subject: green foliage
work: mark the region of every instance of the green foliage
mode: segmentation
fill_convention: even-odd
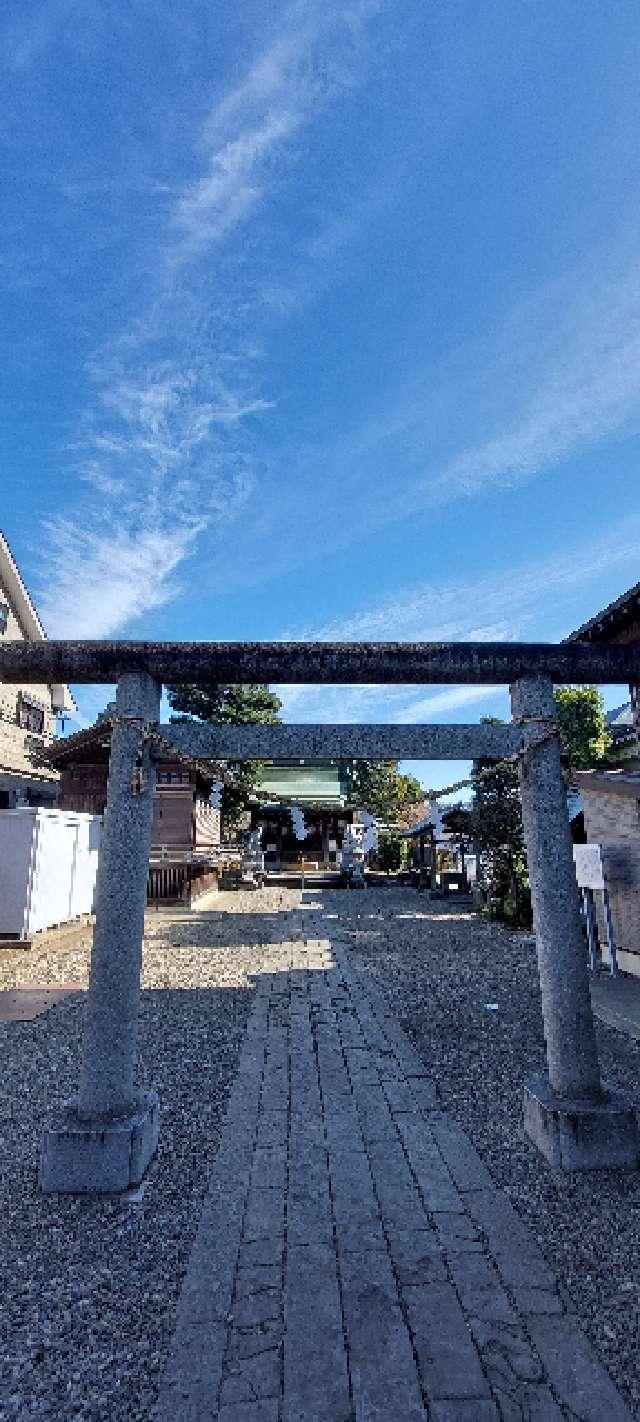
[[[568,686],[557,688],[554,694],[558,718],[563,740],[573,769],[589,769],[605,760],[611,746],[611,736],[607,728],[603,697],[597,686]]]
[[[500,916],[519,924],[530,924],[531,911],[517,766],[513,764],[500,765],[491,760],[484,759],[473,763],[474,773],[489,771],[485,778],[476,783],[470,817],[470,828],[473,841],[479,850],[488,879],[490,896],[497,903]]]
[[[188,684],[167,687],[170,704],[173,709],[184,714],[171,719],[176,720],[193,719],[220,724],[278,724],[281,701],[267,686],[262,684],[250,685],[219,684],[213,682],[200,686]],[[228,762],[226,768],[229,779],[223,786],[221,801],[221,819],[225,833],[237,827],[260,775],[263,762],[255,761]]]
[[[388,875],[391,871],[396,872],[402,867],[403,855],[403,843],[397,834],[388,833],[380,835],[376,855],[376,863],[379,868],[385,870]]]
[[[186,684],[167,687],[171,707],[189,717],[220,724],[278,723],[281,702],[268,686],[260,684],[251,685],[220,684],[212,682],[201,685]]]
[[[399,773],[397,760],[379,761],[352,761],[346,767],[348,790],[348,802],[350,806],[367,809],[383,822],[401,823],[410,808],[424,801],[424,791],[416,777]]]
[[[501,764],[485,759],[474,762],[473,772],[491,772],[475,785],[472,807],[455,806],[443,816],[447,828],[459,841],[470,840],[479,851],[491,898],[500,916],[515,924],[529,925],[531,921],[531,901],[527,870],[517,764]],[[571,766],[576,769],[588,768],[604,761],[612,743],[607,727],[602,695],[597,687],[576,686],[556,688],[555,700],[560,729]],[[494,718],[483,718],[486,722],[495,722]]]
[[[473,841],[480,850],[488,877],[491,897],[497,902],[500,915],[515,923],[528,923],[532,920],[517,768],[515,764],[497,765],[488,777],[476,785],[471,813],[471,830]],[[607,727],[602,695],[596,686],[576,686],[556,688],[555,701],[561,734],[572,767],[576,769],[588,768],[603,761],[612,742]],[[491,768],[493,761],[474,762],[474,772]]]

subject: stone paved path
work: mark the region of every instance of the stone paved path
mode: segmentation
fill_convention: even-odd
[[[427,1069],[365,976],[350,966],[347,946],[314,923],[313,904],[300,917],[300,939],[267,948],[219,1151],[180,1302],[172,1350],[154,1422],[419,1422],[490,1422],[497,1420],[620,1422],[631,1415],[566,1307],[544,1257],[460,1128],[441,1110]]]

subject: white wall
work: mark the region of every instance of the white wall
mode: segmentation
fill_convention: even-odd
[[[27,807],[0,811],[0,934],[24,936],[93,911],[101,825],[100,817],[78,813]]]

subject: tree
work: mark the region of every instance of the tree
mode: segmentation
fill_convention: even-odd
[[[474,772],[489,771],[488,775],[475,784],[471,818],[472,834],[488,872],[492,897],[498,900],[501,915],[519,923],[530,923],[531,910],[517,766],[513,763],[501,764],[488,760],[474,762]],[[576,769],[588,768],[605,760],[612,740],[607,728],[602,696],[597,686],[558,687],[554,693],[560,731],[571,766]],[[482,718],[487,722],[494,718]]]
[[[557,688],[554,694],[558,719],[563,740],[572,769],[589,769],[605,760],[612,743],[612,739],[606,723],[606,716],[602,694],[597,686],[566,686]]]
[[[500,915],[518,923],[530,923],[531,911],[517,764],[511,763],[501,764],[489,759],[481,759],[473,763],[474,774],[484,773],[475,785],[471,814],[471,832],[488,872],[491,896],[498,901]],[[485,724],[500,724],[495,718],[482,718]]]
[[[386,871],[387,875],[392,871],[396,872],[401,868],[403,847],[401,839],[395,834],[386,833],[380,836],[376,853],[376,862],[378,867]]]
[[[167,687],[170,704],[174,710],[185,713],[171,720],[186,720],[196,718],[202,721],[226,724],[278,723],[281,703],[276,694],[263,684],[248,685],[220,684],[212,682],[201,685],[186,684]],[[260,776],[262,761],[236,761],[227,763],[228,779],[223,786],[221,801],[221,818],[226,830],[236,827]]]
[[[424,789],[415,777],[401,773],[396,760],[374,761],[358,760],[347,764],[346,769],[348,788],[348,804],[353,807],[366,809],[384,822],[401,823],[408,809],[424,801]]]
[[[211,682],[200,685],[185,684],[167,687],[171,707],[183,713],[182,719],[195,717],[200,720],[221,724],[247,724],[258,723],[275,724],[279,722],[279,713],[282,703],[274,692],[264,684],[248,685],[220,684]]]

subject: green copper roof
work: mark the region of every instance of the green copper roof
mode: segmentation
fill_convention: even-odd
[[[261,802],[278,801],[296,804],[342,808],[347,799],[347,786],[339,765],[297,764],[287,765],[280,764],[265,767],[255,788],[254,795]]]

